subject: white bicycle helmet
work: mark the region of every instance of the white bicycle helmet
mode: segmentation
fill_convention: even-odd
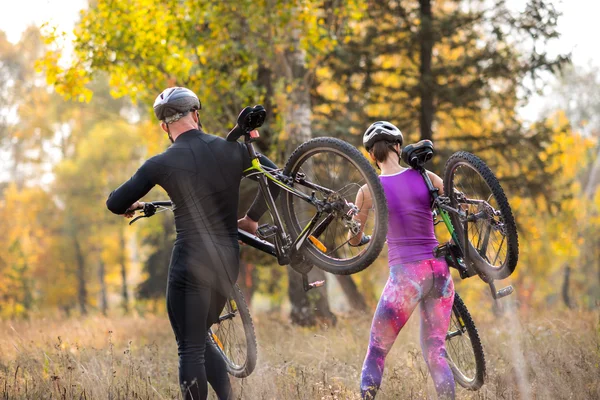
[[[363,138],[363,144],[368,152],[370,151],[375,143],[379,141],[386,141],[394,143],[394,142],[399,143],[401,147],[403,143],[403,136],[400,130],[394,125],[386,121],[377,121],[369,126],[365,132]]]
[[[153,106],[156,117],[161,121],[168,123],[175,122],[193,110],[201,110],[201,104],[196,94],[187,88],[179,87],[172,87],[164,90],[156,99]]]

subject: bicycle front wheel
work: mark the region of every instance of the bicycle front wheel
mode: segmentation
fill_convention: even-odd
[[[451,204],[454,208],[468,212],[467,217],[460,216],[456,213],[449,214],[462,248],[468,252],[467,257],[469,264],[478,271],[493,279],[503,279],[512,274],[516,267],[518,259],[518,239],[515,221],[509,204],[505,194],[498,180],[486,164],[480,159],[471,153],[460,151],[451,156],[445,165],[444,182],[444,193],[450,198]]]
[[[468,390],[477,390],[483,385],[485,376],[485,359],[480,339],[474,323],[464,303],[458,294],[455,294],[451,320],[448,332],[446,336],[446,350],[448,362],[457,383]]]
[[[346,142],[333,138],[315,138],[299,146],[290,157],[284,168],[283,174],[291,178],[293,188],[309,196],[313,195],[319,200],[331,206],[332,210],[323,212],[311,236],[303,244],[302,251],[306,259],[317,267],[330,273],[346,275],[361,271],[373,262],[381,252],[386,238],[388,210],[384,192],[376,172],[360,151]],[[317,213],[316,206],[287,191],[282,198],[282,215],[293,240],[298,237]],[[361,227],[355,216],[362,211],[355,206],[358,194],[371,197],[372,204],[365,222]],[[362,227],[363,234],[371,236],[370,242],[358,247],[351,246],[350,242],[357,234]]]
[[[209,331],[209,339],[217,349],[227,365],[228,372],[233,376],[239,378],[244,378],[250,375],[253,371],[256,365],[257,357],[257,343],[253,323],[245,300],[239,286],[235,284],[217,323],[213,324]]]

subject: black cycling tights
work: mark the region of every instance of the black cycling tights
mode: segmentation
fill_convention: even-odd
[[[207,331],[213,323],[217,321],[227,299],[214,290],[187,282],[172,282],[168,284],[167,307],[169,318],[177,340],[179,359],[179,379],[183,395],[186,400],[206,400],[208,393],[207,381],[211,384],[219,399],[232,399],[232,391],[225,363],[212,343],[208,340]]]

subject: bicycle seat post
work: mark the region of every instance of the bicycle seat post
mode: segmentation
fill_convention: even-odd
[[[256,152],[252,143],[255,139],[250,136],[250,134],[246,134],[245,137],[244,143],[247,148],[250,159],[253,160],[257,158],[258,156]]]
[[[432,197],[433,203],[435,203],[435,202],[439,196],[439,189],[435,188],[424,167],[419,169],[419,171],[424,180],[429,191]]]

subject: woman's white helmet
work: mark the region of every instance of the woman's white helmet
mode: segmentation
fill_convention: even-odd
[[[379,141],[386,141],[399,143],[401,147],[403,143],[403,136],[400,130],[394,125],[386,121],[377,121],[368,127],[363,136],[363,144],[367,151],[370,151],[375,143]]]

